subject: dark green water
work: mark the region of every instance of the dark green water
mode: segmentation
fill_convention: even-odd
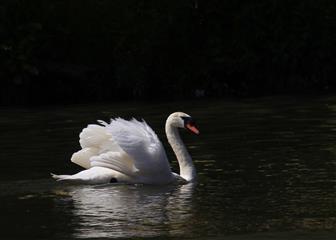
[[[0,199],[1,239],[98,239],[129,238],[222,239],[336,239],[336,97],[310,99],[306,98],[282,97],[255,100],[196,102],[176,102],[164,104],[143,104],[135,103],[108,105],[88,105],[31,109],[0,109],[0,152],[1,166]],[[174,170],[178,169],[174,156],[166,142],[164,134],[164,121],[170,112],[184,111],[190,114],[197,120],[202,135],[194,136],[182,131],[183,137],[192,155],[198,171],[198,180],[195,184],[164,186],[116,185],[91,186],[60,184],[50,179],[49,172],[74,174],[81,169],[69,161],[71,154],[79,149],[78,134],[82,128],[98,119],[107,120],[111,117],[121,116],[127,118],[133,116],[145,119],[159,135],[166,148]]]

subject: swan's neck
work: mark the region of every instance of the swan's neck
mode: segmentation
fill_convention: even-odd
[[[183,178],[187,181],[192,181],[196,176],[196,170],[193,163],[191,158],[182,140],[181,139],[177,128],[172,126],[168,123],[166,123],[166,127],[165,128],[167,137],[170,144],[177,158],[179,164],[180,170],[180,176]]]

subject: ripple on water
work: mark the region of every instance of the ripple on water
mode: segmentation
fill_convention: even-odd
[[[2,167],[0,187],[2,238],[52,238],[56,239],[91,238],[130,238],[149,237],[203,239],[251,239],[260,237],[276,239],[300,239],[296,232],[301,232],[304,239],[312,237],[317,232],[315,239],[335,239],[336,225],[336,143],[335,98],[299,100],[289,98],[249,100],[238,102],[201,102],[197,104],[185,102],[178,104],[197,119],[201,133],[198,137],[182,134],[194,159],[198,174],[198,182],[194,185],[176,185],[160,187],[136,185],[119,185],[87,186],[60,184],[46,179],[50,171],[58,173],[72,173],[80,170],[69,162],[72,153],[79,148],[78,134],[83,127],[97,119],[107,120],[116,116],[143,116],[156,131],[166,146],[163,125],[164,119],[175,106],[171,104],[143,105],[135,104],[95,106],[86,105],[55,109],[3,110],[0,115],[0,127],[2,135],[0,139]],[[172,152],[168,150],[174,171],[179,170]]]

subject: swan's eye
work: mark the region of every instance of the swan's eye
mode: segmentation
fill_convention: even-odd
[[[180,117],[183,119],[185,127],[187,124],[190,125],[194,126],[195,125],[195,121],[190,117]]]
[[[196,134],[199,134],[199,130],[197,128],[194,120],[190,117],[180,117],[182,118],[184,122],[184,126],[185,128],[190,130],[192,132]]]
[[[184,126],[185,125],[193,120],[192,119],[191,117],[187,117],[183,116],[181,117],[184,122]]]

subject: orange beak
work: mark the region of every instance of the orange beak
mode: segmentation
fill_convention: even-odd
[[[192,132],[198,135],[200,132],[199,131],[194,125],[186,124],[186,128],[190,130]]]

